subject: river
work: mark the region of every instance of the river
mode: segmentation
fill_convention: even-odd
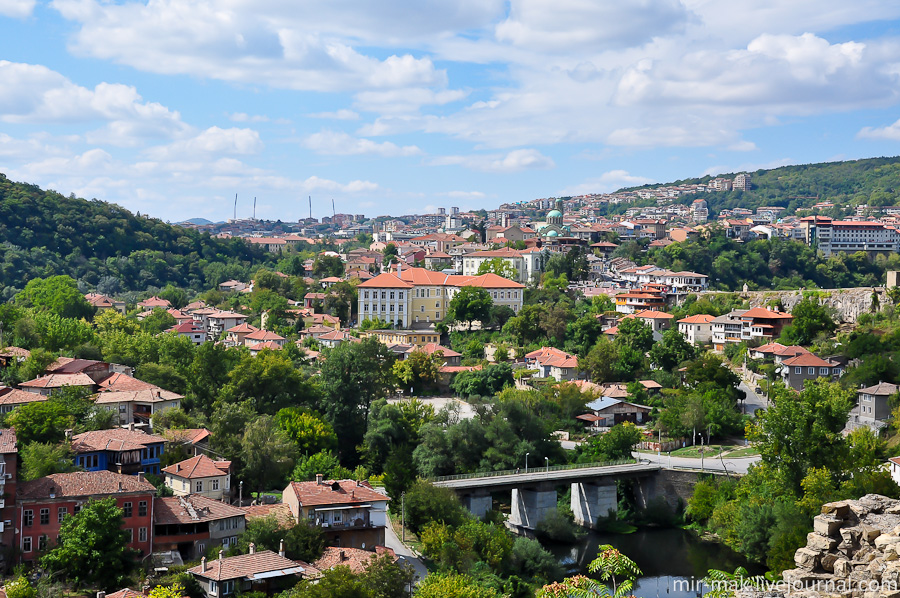
[[[688,531],[677,529],[642,528],[631,534],[612,534],[591,532],[574,544],[545,544],[546,548],[555,555],[566,568],[568,574],[587,573],[587,566],[597,555],[599,545],[611,544],[637,563],[643,574],[638,580],[633,593],[640,598],[696,598],[700,593],[700,587],[684,588],[684,580],[691,582],[704,577],[709,569],[718,569],[732,572],[739,566],[744,566],[752,574],[762,574],[765,568],[747,562],[745,558],[722,544],[704,542]]]

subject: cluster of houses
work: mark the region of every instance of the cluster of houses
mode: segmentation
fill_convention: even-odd
[[[217,598],[251,590],[270,592],[292,586],[299,577],[314,577],[324,570],[340,564],[361,568],[378,552],[384,552],[386,515],[389,498],[366,483],[353,480],[323,480],[291,482],[284,490],[282,503],[245,506],[235,504],[230,462],[212,459],[207,453],[207,430],[181,431],[173,437],[155,436],[138,430],[117,428],[77,435],[71,439],[76,462],[84,470],[54,474],[26,482],[18,479],[18,448],[14,429],[0,429],[0,486],[4,495],[0,503],[0,543],[21,562],[31,563],[56,543],[64,518],[76,514],[90,500],[113,497],[121,510],[129,547],[139,551],[142,558],[153,555],[165,562],[201,561],[199,565],[189,570],[210,598]],[[313,525],[323,530],[329,547],[320,561],[309,563],[287,559],[282,548],[280,552],[256,551],[251,544],[249,553],[225,558],[223,552],[236,545],[250,518],[275,516],[282,526]],[[163,468],[160,473],[175,496],[157,497],[157,489],[145,477],[145,472],[154,471],[167,447],[191,437],[199,438],[193,445],[198,455]],[[209,561],[204,557],[213,547],[220,547],[219,558]]]

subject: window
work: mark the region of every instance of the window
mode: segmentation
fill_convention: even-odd
[[[808,367],[808,375],[815,375],[815,367]]]
[[[24,537],[23,540],[23,552],[28,553],[32,551],[32,538],[30,537]]]
[[[133,511],[132,503],[130,502],[125,502],[124,504],[123,502],[123,506],[124,518],[128,518],[132,517]]]
[[[233,593],[234,589],[234,580],[228,580],[230,581],[225,581],[223,584],[223,595],[227,595]]]
[[[148,511],[148,505],[147,501],[140,501],[139,504],[139,516],[142,517],[146,516]]]
[[[45,535],[41,535],[43,536],[39,536],[38,543],[38,548],[41,552],[47,548],[47,543],[48,537]]]
[[[64,519],[67,515],[68,514],[67,509],[67,507],[59,507],[58,510],[58,523],[62,523]]]
[[[139,529],[139,541],[142,542],[146,542],[148,534],[147,533],[147,529],[146,527],[142,527],[140,528]]]
[[[821,367],[819,370],[820,377],[821,376],[827,376],[829,373],[829,368],[825,367]]]
[[[127,540],[129,543],[133,542],[134,536],[133,532],[133,528],[128,528],[125,530],[127,535]]]
[[[213,479],[211,482],[212,487],[210,488],[213,490],[219,490],[219,480],[217,479]]]
[[[333,523],[338,524],[342,522],[342,513],[338,511],[333,512]]]
[[[802,374],[802,368],[800,367],[796,367],[794,368],[794,372],[797,376],[798,375]]]
[[[24,510],[23,517],[23,526],[29,527],[33,525],[33,510]],[[30,538],[29,541],[30,543]]]
[[[50,508],[40,508],[40,524],[45,525],[49,524],[50,514]]]
[[[73,509],[73,513],[77,514],[81,510],[82,506],[83,505],[77,504],[76,504]]]
[[[195,487],[196,492],[202,492],[203,488],[203,482],[201,481],[197,481]]]
[[[389,299],[394,300],[395,298],[395,292],[391,290]]]
[[[214,595],[218,594],[217,582],[214,580],[210,580],[209,585],[209,589],[210,593]]]

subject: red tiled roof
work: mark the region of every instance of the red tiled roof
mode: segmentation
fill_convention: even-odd
[[[190,495],[183,497],[170,497],[158,498],[153,502],[154,525],[179,524],[188,524],[196,522],[205,522],[234,517],[244,517],[245,513],[243,509],[230,505],[226,503],[199,495]]]
[[[798,366],[799,367],[834,367],[839,364],[824,360],[811,353],[805,353],[783,361],[783,365],[790,367]]]
[[[25,349],[13,346],[7,346],[7,347],[0,349],[0,357],[17,357],[26,358],[30,356],[30,351]]]
[[[715,317],[707,314],[699,314],[692,316],[688,317],[678,320],[678,323],[695,324],[707,324],[711,322]]]
[[[749,310],[740,315],[741,319],[753,319],[757,318],[762,319],[792,319],[793,315],[782,312],[777,312],[760,307],[756,307]]]
[[[428,343],[420,347],[415,348],[412,350],[421,350],[428,354],[432,354],[438,351],[442,351],[445,358],[454,357],[461,357],[461,354],[456,352],[437,343]]]
[[[271,341],[286,340],[278,334],[267,330],[258,330],[245,336],[245,340],[255,340],[264,342],[267,341]]]
[[[124,391],[147,390],[153,390],[159,388],[158,386],[145,382],[123,373],[114,373],[97,383],[101,391]]]
[[[198,429],[168,429],[163,433],[166,438],[171,441],[192,444],[196,444],[210,437],[210,431],[204,428],[200,428]]]
[[[125,588],[120,590],[113,593],[107,594],[107,598],[147,598],[140,592],[136,591],[129,588]]]
[[[388,497],[373,490],[367,482],[358,483],[354,480],[345,479],[336,481],[326,481],[320,484],[315,481],[297,482],[290,483],[288,490],[294,492],[301,506],[363,503],[371,501],[390,501]]]
[[[0,454],[9,454],[17,452],[17,445],[16,447],[17,440],[15,430],[11,428],[0,429]]]
[[[245,322],[243,323],[228,329],[225,333],[250,333],[258,331],[259,329]]]
[[[58,388],[66,386],[92,386],[96,383],[90,377],[82,373],[75,374],[52,374],[40,377],[36,379],[24,382],[20,384],[21,387],[36,388]]]
[[[358,285],[358,288],[396,288],[409,289],[413,288],[413,285],[399,278],[394,273],[383,273],[375,277]]]
[[[110,451],[124,451],[141,449],[148,445],[159,443],[163,443],[167,440],[160,436],[143,433],[122,428],[112,428],[114,429],[90,431],[75,435],[72,440],[72,447],[74,452],[78,453],[109,450]]]
[[[292,527],[297,523],[290,509],[290,505],[283,503],[277,503],[275,504],[268,504],[247,506],[241,508],[245,513],[247,520],[264,518],[273,516],[283,528]]]
[[[342,547],[326,547],[325,551],[321,557],[312,564],[321,571],[331,569],[337,566],[346,566],[355,574],[359,574],[365,571],[369,564],[370,560],[382,554],[389,554],[396,561],[396,554],[389,548],[381,546],[376,546],[375,552],[356,548]]]
[[[33,402],[44,401],[48,400],[48,397],[37,393],[14,389],[10,389],[9,391],[0,393],[0,405],[15,405]]]
[[[47,372],[53,374],[73,374],[82,373],[98,366],[102,369],[108,368],[109,364],[100,361],[83,359],[71,359],[64,362],[61,360],[47,368]]]
[[[205,455],[201,454],[162,469],[164,473],[188,479],[215,477],[227,475],[231,465],[231,461],[214,461]]]
[[[284,348],[279,344],[272,341],[267,341],[265,342],[261,342],[248,345],[248,349],[251,351],[261,351],[266,349],[273,350],[281,350]]]
[[[23,482],[18,485],[17,495],[21,499],[31,499],[46,500],[52,493],[59,497],[83,497],[138,492],[155,493],[156,489],[151,483],[136,476],[119,474],[105,470],[99,471],[77,472],[53,474],[28,482]]]
[[[138,303],[137,305],[142,307],[149,308],[155,307],[166,308],[172,307],[171,303],[167,300],[161,298],[157,296],[152,297]]]
[[[94,399],[97,404],[108,404],[130,402],[139,402],[154,403],[179,400],[183,398],[182,395],[156,387],[146,389],[125,391],[116,390],[105,391],[97,394]]]
[[[640,312],[633,315],[638,318],[647,319],[673,319],[674,315],[663,312],[654,310],[644,310]]]
[[[290,560],[272,551],[262,551],[251,554],[245,554],[211,561],[205,564],[207,571],[203,571],[204,564],[193,567],[187,571],[197,576],[218,581],[242,578],[254,579],[255,575],[273,572],[281,572],[283,576],[313,572],[314,568],[303,562]]]

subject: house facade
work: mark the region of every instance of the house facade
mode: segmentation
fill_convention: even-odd
[[[150,473],[158,475],[160,471],[160,458],[164,451],[166,438],[130,429],[114,428],[114,429],[90,431],[72,437],[72,449],[75,454],[74,463],[87,471],[93,472],[105,470],[127,475]]]
[[[154,551],[178,551],[184,561],[190,561],[202,557],[210,546],[220,546],[227,550],[231,546],[237,544],[237,537],[246,530],[246,515],[243,510],[220,501],[197,495],[157,498],[154,505],[154,530],[153,541]]]
[[[712,324],[713,316],[705,314],[700,314],[678,320],[678,330],[685,338],[689,343],[695,346],[709,344],[712,339]]]
[[[780,373],[784,384],[795,390],[802,390],[806,381],[824,378],[831,380],[836,380],[842,375],[844,367],[836,362],[825,360],[811,353],[807,353],[782,361]]]
[[[161,470],[165,477],[165,485],[171,489],[176,496],[195,495],[215,500],[228,500],[231,496],[231,461],[214,461],[204,454],[200,454],[191,458],[169,466]]]
[[[296,524],[304,523],[323,529],[328,545],[373,550],[376,545],[384,545],[387,506],[390,499],[385,495],[375,491],[368,483],[349,480],[326,481],[318,474],[316,481],[304,482],[291,482],[283,491],[283,502],[289,505]]]

